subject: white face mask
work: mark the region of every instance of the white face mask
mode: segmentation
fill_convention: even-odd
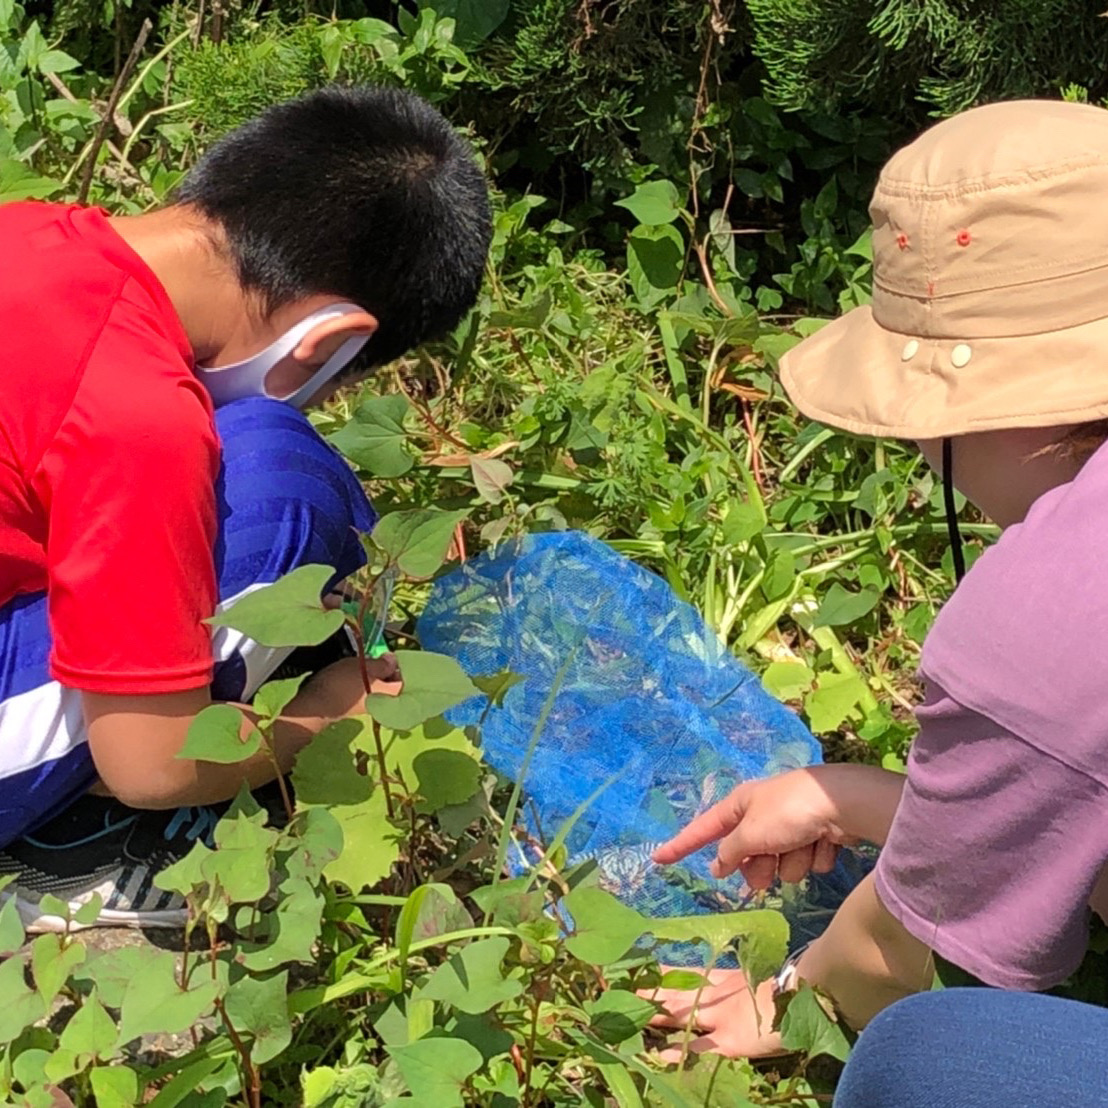
[[[368,340],[369,335],[357,335],[347,339],[323,366],[302,386],[290,394],[277,397],[266,388],[266,377],[274,366],[293,353],[307,334],[322,322],[354,313],[362,313],[363,309],[351,303],[339,302],[318,310],[293,327],[268,347],[248,359],[220,367],[197,367],[198,376],[209,392],[216,407],[250,396],[263,396],[281,400],[300,409],[359,352]]]

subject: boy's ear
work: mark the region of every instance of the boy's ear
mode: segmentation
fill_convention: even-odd
[[[321,366],[347,340],[356,336],[370,336],[375,333],[379,326],[377,318],[369,312],[359,311],[336,317],[321,322],[305,335],[292,354],[295,360],[302,363],[315,363]]]

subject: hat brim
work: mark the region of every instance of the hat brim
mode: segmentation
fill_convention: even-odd
[[[1108,417],[1108,318],[1068,329],[1018,337],[939,339],[888,331],[876,322],[868,305],[849,312],[801,342],[780,359],[780,379],[792,401],[808,418],[857,435],[920,440],[1015,427],[1067,426]],[[958,368],[951,355],[958,346],[968,347],[970,360]]]

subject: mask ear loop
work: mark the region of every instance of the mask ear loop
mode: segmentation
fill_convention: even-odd
[[[949,542],[953,561],[956,583],[961,583],[966,573],[963,546],[956,514],[952,470],[952,439],[947,437],[942,440],[942,469],[943,495]]]

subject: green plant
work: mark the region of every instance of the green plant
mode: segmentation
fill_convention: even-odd
[[[344,620],[372,647],[381,597],[393,592],[392,625],[404,646],[439,564],[536,528],[584,528],[662,575],[823,739],[828,754],[901,766],[910,741],[919,643],[952,584],[938,487],[913,449],[850,438],[800,419],[776,385],[776,358],[827,316],[866,301],[871,270],[865,206],[875,172],[906,124],[926,111],[908,90],[904,112],[789,113],[772,104],[743,13],[711,0],[624,0],[607,6],[555,0],[385,2],[314,12],[293,4],[220,6],[220,17],[167,6],[123,75],[140,7],[63,35],[62,8],[48,38],[21,6],[0,0],[0,199],[86,197],[117,211],[140,211],[164,200],[203,145],[271,101],[332,80],[397,82],[428,96],[475,136],[496,185],[495,233],[485,291],[471,314],[446,341],[394,365],[312,418],[361,473],[383,515],[353,610],[325,613],[316,600],[324,569],[302,571],[227,617],[259,637],[309,642]],[[812,1104],[830,1085],[803,1054],[825,1031],[839,1055],[844,1045],[822,1022],[796,1041],[802,1058],[777,1071],[702,1059],[677,1073],[648,1055],[650,1006],[634,990],[659,980],[652,942],[697,936],[719,950],[737,934],[755,977],[780,959],[783,919],[771,911],[650,925],[600,891],[589,869],[565,872],[555,827],[543,866],[515,878],[502,870],[519,796],[480,762],[479,735],[450,728],[441,714],[476,689],[448,658],[403,649],[406,695],[329,729],[300,758],[285,816],[273,820],[244,793],[221,823],[214,840],[163,877],[193,908],[184,958],[153,949],[100,954],[77,933],[25,942],[12,911],[0,913],[6,1005],[0,1020],[0,1087],[10,1103],[41,1105],[58,1082],[78,1104],[489,1104]],[[244,748],[233,709],[212,709],[190,734],[188,753],[232,760],[260,746],[291,685],[271,684],[258,695],[265,719]],[[141,1037],[174,1029],[188,1038],[182,1057],[151,1057]],[[475,681],[492,713],[507,674]],[[971,558],[994,532],[970,518]],[[118,66],[106,63],[103,32],[120,43]],[[664,980],[696,989],[700,978],[682,971]]]
[[[754,48],[768,68],[770,94],[785,107],[825,107],[857,102],[880,111],[913,112],[923,105],[935,114],[947,115],[990,100],[1053,95],[1072,81],[1105,92],[1104,74],[1108,51],[1099,10],[1075,0],[1012,0],[986,5],[960,0],[879,0],[800,3],[795,0],[747,0],[754,26]]]
[[[492,712],[510,674],[472,682],[450,657],[404,650],[398,656],[406,684],[398,696],[367,695],[364,715],[333,723],[300,754],[276,821],[244,790],[215,828],[212,846],[202,843],[155,879],[158,886],[186,897],[190,915],[180,957],[150,947],[92,952],[77,933],[39,936],[27,948],[13,901],[0,910],[0,943],[6,1002],[0,1022],[0,1092],[9,1104],[47,1105],[60,1085],[77,1106],[346,1104],[539,1105],[602,1103],[604,1089],[621,1104],[697,1105],[704,1067],[673,1075],[644,1054],[646,1026],[657,1007],[639,992],[660,983],[699,990],[706,982],[697,972],[660,973],[650,951],[656,941],[702,941],[716,958],[736,942],[752,984],[767,978],[783,957],[788,925],[773,911],[647,920],[595,884],[595,866],[559,873],[551,850],[530,872],[509,880],[500,870],[514,821],[497,817],[473,735],[451,727],[441,713],[486,688]],[[308,566],[243,600],[217,619],[268,645],[315,644],[346,620],[359,637],[364,619],[321,607],[318,597],[330,569]],[[238,710],[219,704],[198,715],[180,755],[232,764],[268,745],[272,724],[303,681],[299,678],[268,683],[257,695],[258,728],[243,740]],[[459,518],[456,513],[416,510],[384,516],[372,535],[372,575],[397,571],[427,576],[437,568]],[[791,1042],[844,1056],[846,1042],[832,1024],[810,1012],[784,1025]],[[194,1048],[158,1066],[145,1063],[131,1045],[143,1035],[191,1030]],[[766,1088],[748,1064],[722,1063],[710,1078],[756,1097]],[[772,1102],[804,1104],[809,1085],[798,1073]],[[95,917],[98,903],[75,915],[75,925]]]

